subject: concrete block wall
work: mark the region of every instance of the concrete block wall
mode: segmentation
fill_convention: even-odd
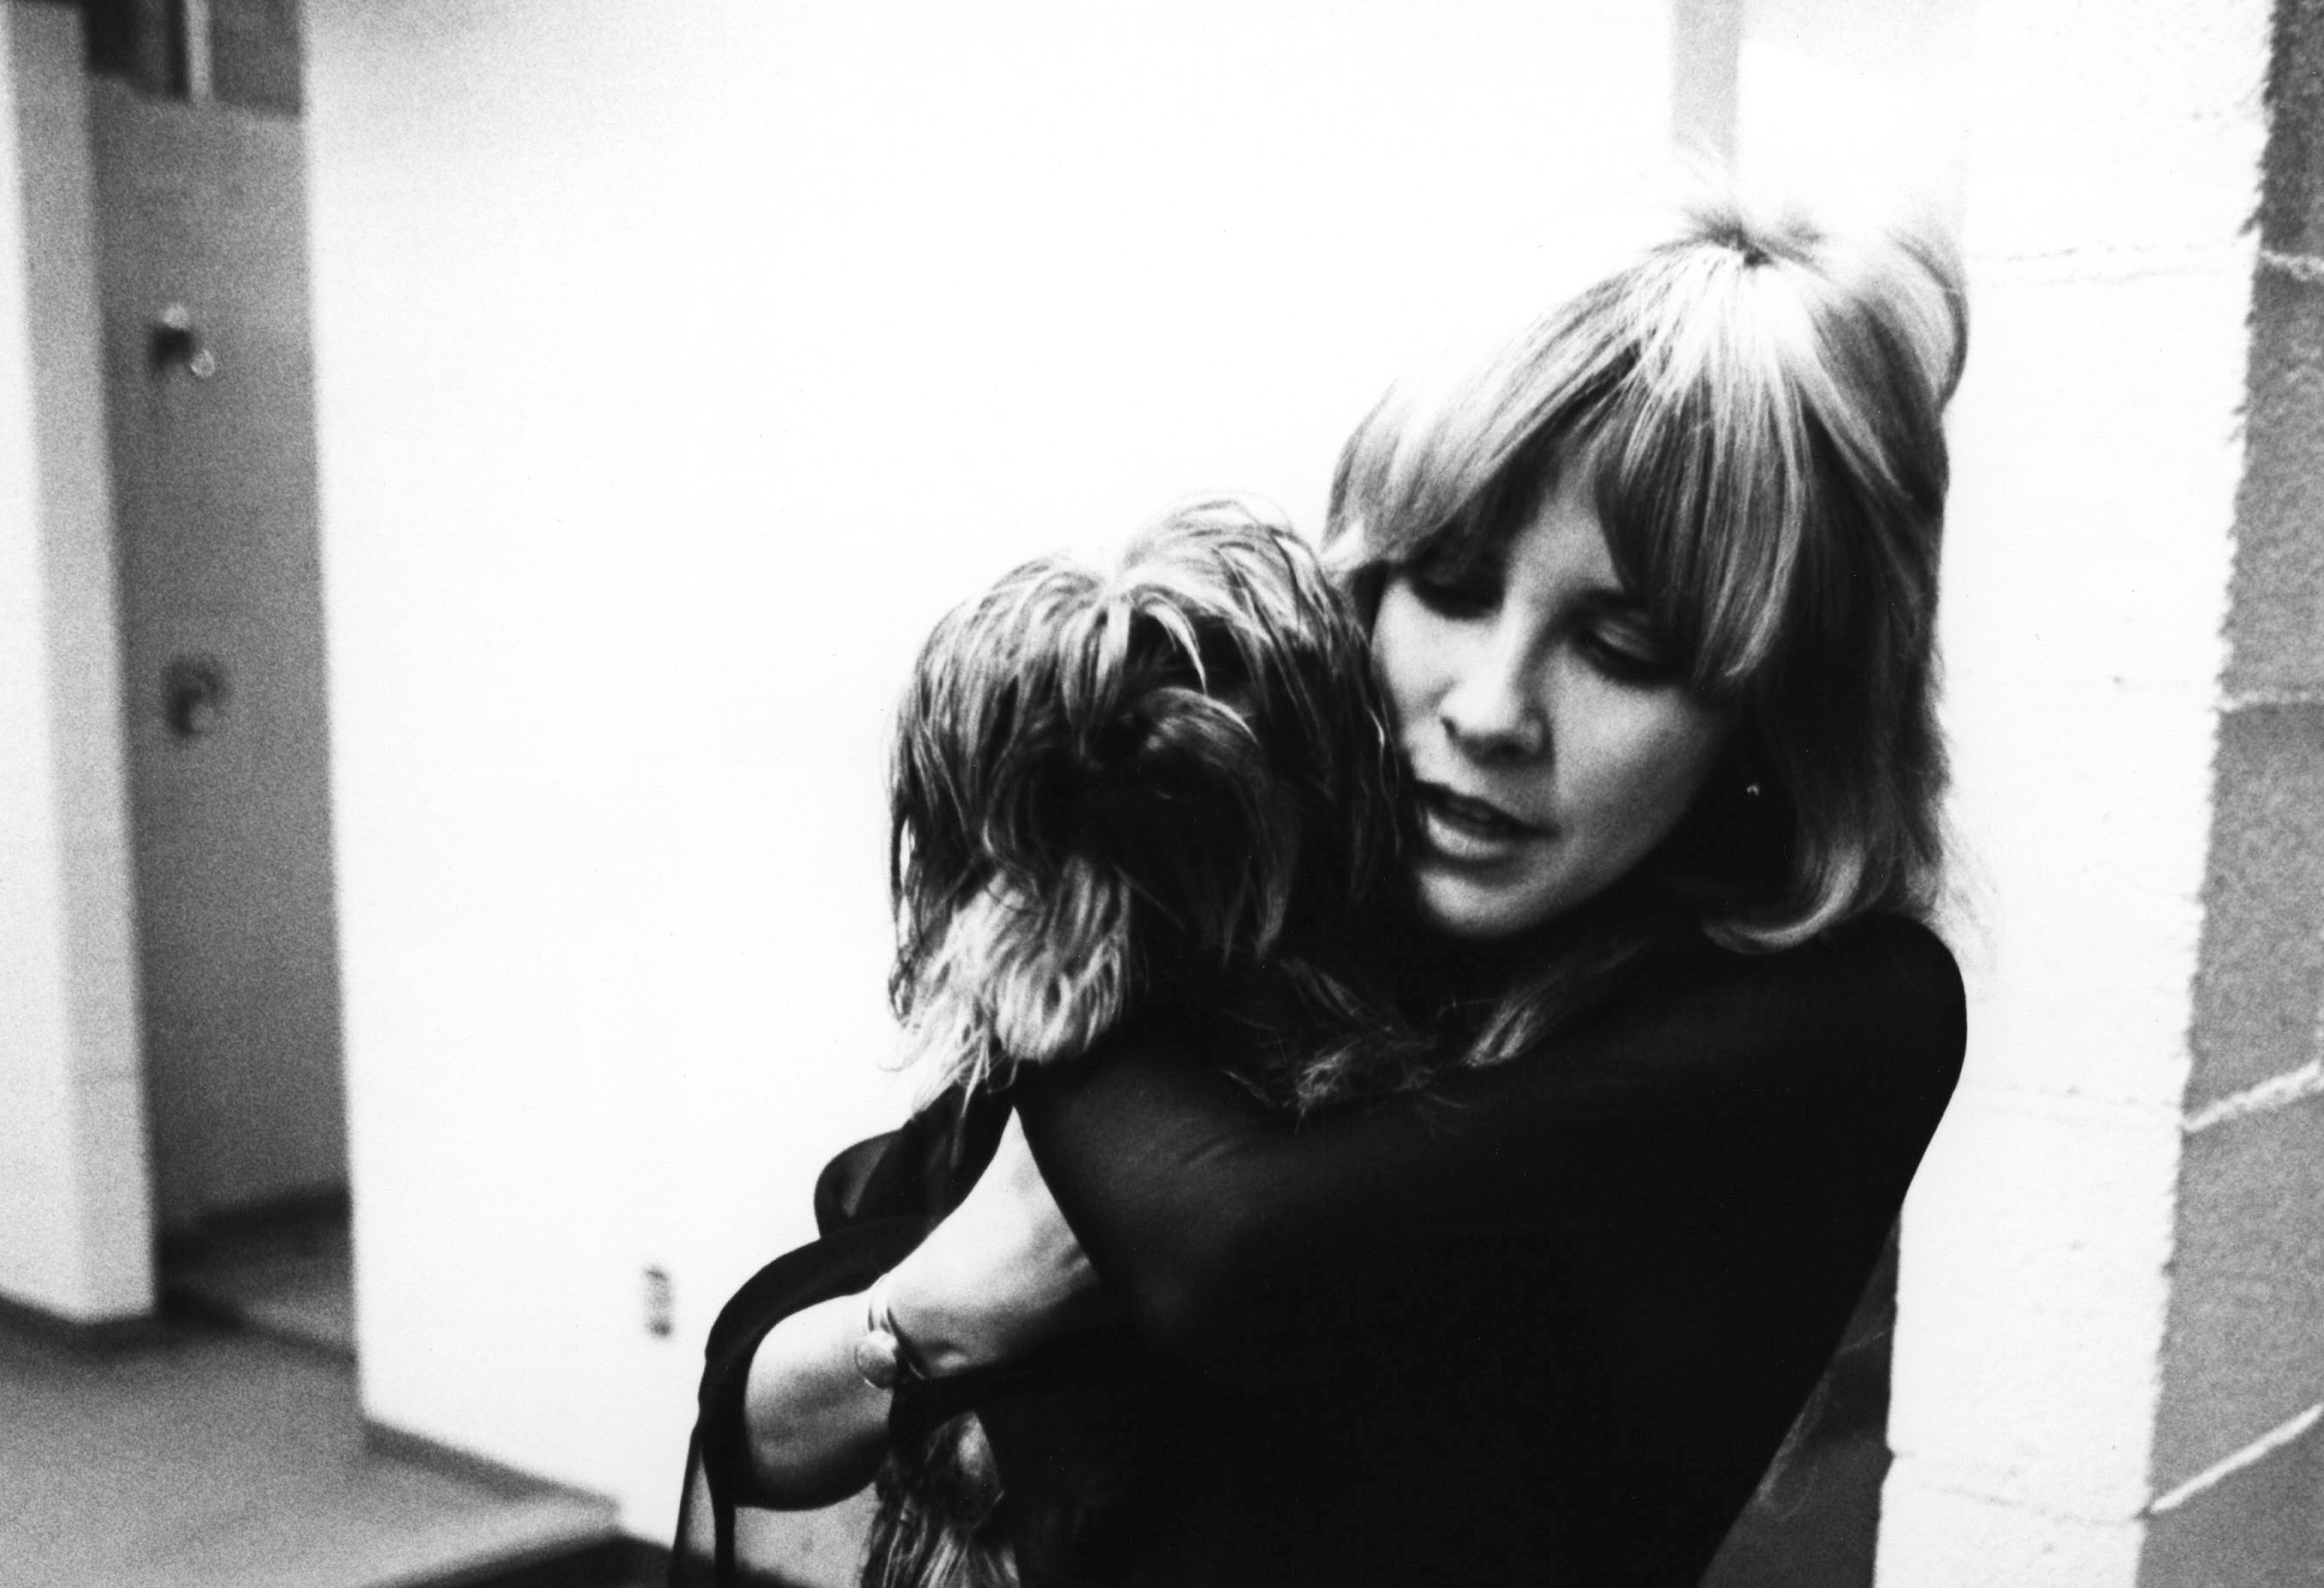
[[[1975,327],[1969,379],[1958,409],[1948,631],[1974,994],[1970,1073],[1908,1218],[1881,1583],[2227,1588],[2316,1580],[2324,1454],[2324,5],[2109,5],[2033,0],[1978,12],[1967,221]]]
[[[2324,563],[2316,551],[2317,526],[2324,512],[2324,372],[2317,361],[2324,305],[2317,282],[2324,272],[2324,8],[2309,0],[2279,0],[2267,97],[2272,115],[2258,226],[2264,266],[2255,293],[2250,434],[2254,461],[2239,507],[2228,688],[2240,698],[2270,690],[2314,691],[2324,674]]]
[[[2195,992],[2172,1297],[2155,1438],[2153,1500],[2142,1583],[2255,1584],[2313,1581],[2324,1552],[2324,4],[2283,0],[2276,7],[2267,82],[2268,126],[2252,314],[2245,472],[2238,494],[2202,937]]]

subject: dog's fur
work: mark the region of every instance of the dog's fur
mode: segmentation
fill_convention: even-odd
[[[923,651],[900,710],[891,783],[891,876],[899,943],[890,990],[911,1052],[933,1058],[945,1082],[1004,1083],[1017,1067],[1073,1057],[1153,998],[1230,997],[1258,973],[1269,980],[1274,1023],[1292,1022],[1246,1076],[1273,1098],[1304,1104],[1353,1090],[1383,1029],[1377,1001],[1355,991],[1364,932],[1395,880],[1399,826],[1396,756],[1360,626],[1305,542],[1248,507],[1222,501],[1182,511],[1132,539],[1111,570],[1054,557],[1026,564],[940,623]]]
[[[1183,511],[1134,538],[1109,569],[1056,558],[1028,563],[940,623],[923,651],[901,707],[891,780],[892,883],[899,937],[890,992],[911,1052],[931,1059],[945,1084],[1003,1085],[1023,1066],[1070,1061],[1130,1018],[1176,1009],[1228,1018],[1241,1039],[1212,1057],[1270,1102],[1298,1108],[1409,1083],[1420,1075],[1419,1045],[1392,1012],[1369,940],[1396,882],[1400,826],[1397,760],[1360,625],[1306,544],[1250,507],[1222,501]],[[1013,1588],[1019,1579],[1010,1537],[1054,1519],[1001,1513],[999,1478],[974,1417],[954,1417],[889,1458],[864,1581],[872,1588]]]

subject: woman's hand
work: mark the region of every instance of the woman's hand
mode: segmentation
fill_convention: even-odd
[[[890,1277],[890,1315],[923,1371],[936,1376],[1007,1362],[1057,1334],[1102,1320],[1111,1307],[1075,1236],[1068,1227],[1031,1154],[1019,1120],[1012,1113],[992,1160],[965,1199]]]

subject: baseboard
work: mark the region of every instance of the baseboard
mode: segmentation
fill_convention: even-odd
[[[672,1555],[669,1548],[622,1534],[546,1552],[472,1567],[431,1579],[414,1588],[660,1588],[669,1579]],[[425,1466],[488,1488],[507,1499],[557,1492],[607,1505],[610,1516],[610,1502],[464,1449],[367,1418],[364,1430],[366,1446],[377,1454]],[[734,1588],[801,1588],[793,1579],[743,1565],[734,1575]]]
[[[429,1468],[484,1487],[501,1496],[513,1499],[546,1493],[558,1493],[609,1505],[601,1497],[558,1483],[475,1453],[366,1417],[364,1426],[365,1447],[384,1457]]]
[[[658,1588],[668,1581],[669,1551],[632,1538],[620,1537],[548,1556],[497,1565],[475,1568],[431,1580],[418,1588]]]
[[[667,1588],[673,1556],[670,1548],[630,1537],[621,1537],[579,1547],[492,1565],[475,1567],[429,1580],[412,1588]],[[791,1578],[740,1565],[732,1581],[733,1588],[802,1588]],[[688,1582],[701,1580],[690,1573]]]

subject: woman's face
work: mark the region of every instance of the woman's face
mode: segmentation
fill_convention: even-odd
[[[1489,938],[1517,933],[1585,901],[1635,866],[1683,817],[1727,738],[1726,715],[1694,697],[1665,662],[1640,605],[1623,589],[1585,485],[1568,475],[1533,519],[1508,540],[1503,555],[1462,569],[1417,565],[1397,571],[1382,590],[1372,645],[1415,780],[1420,819],[1415,877],[1424,919],[1455,937]]]

